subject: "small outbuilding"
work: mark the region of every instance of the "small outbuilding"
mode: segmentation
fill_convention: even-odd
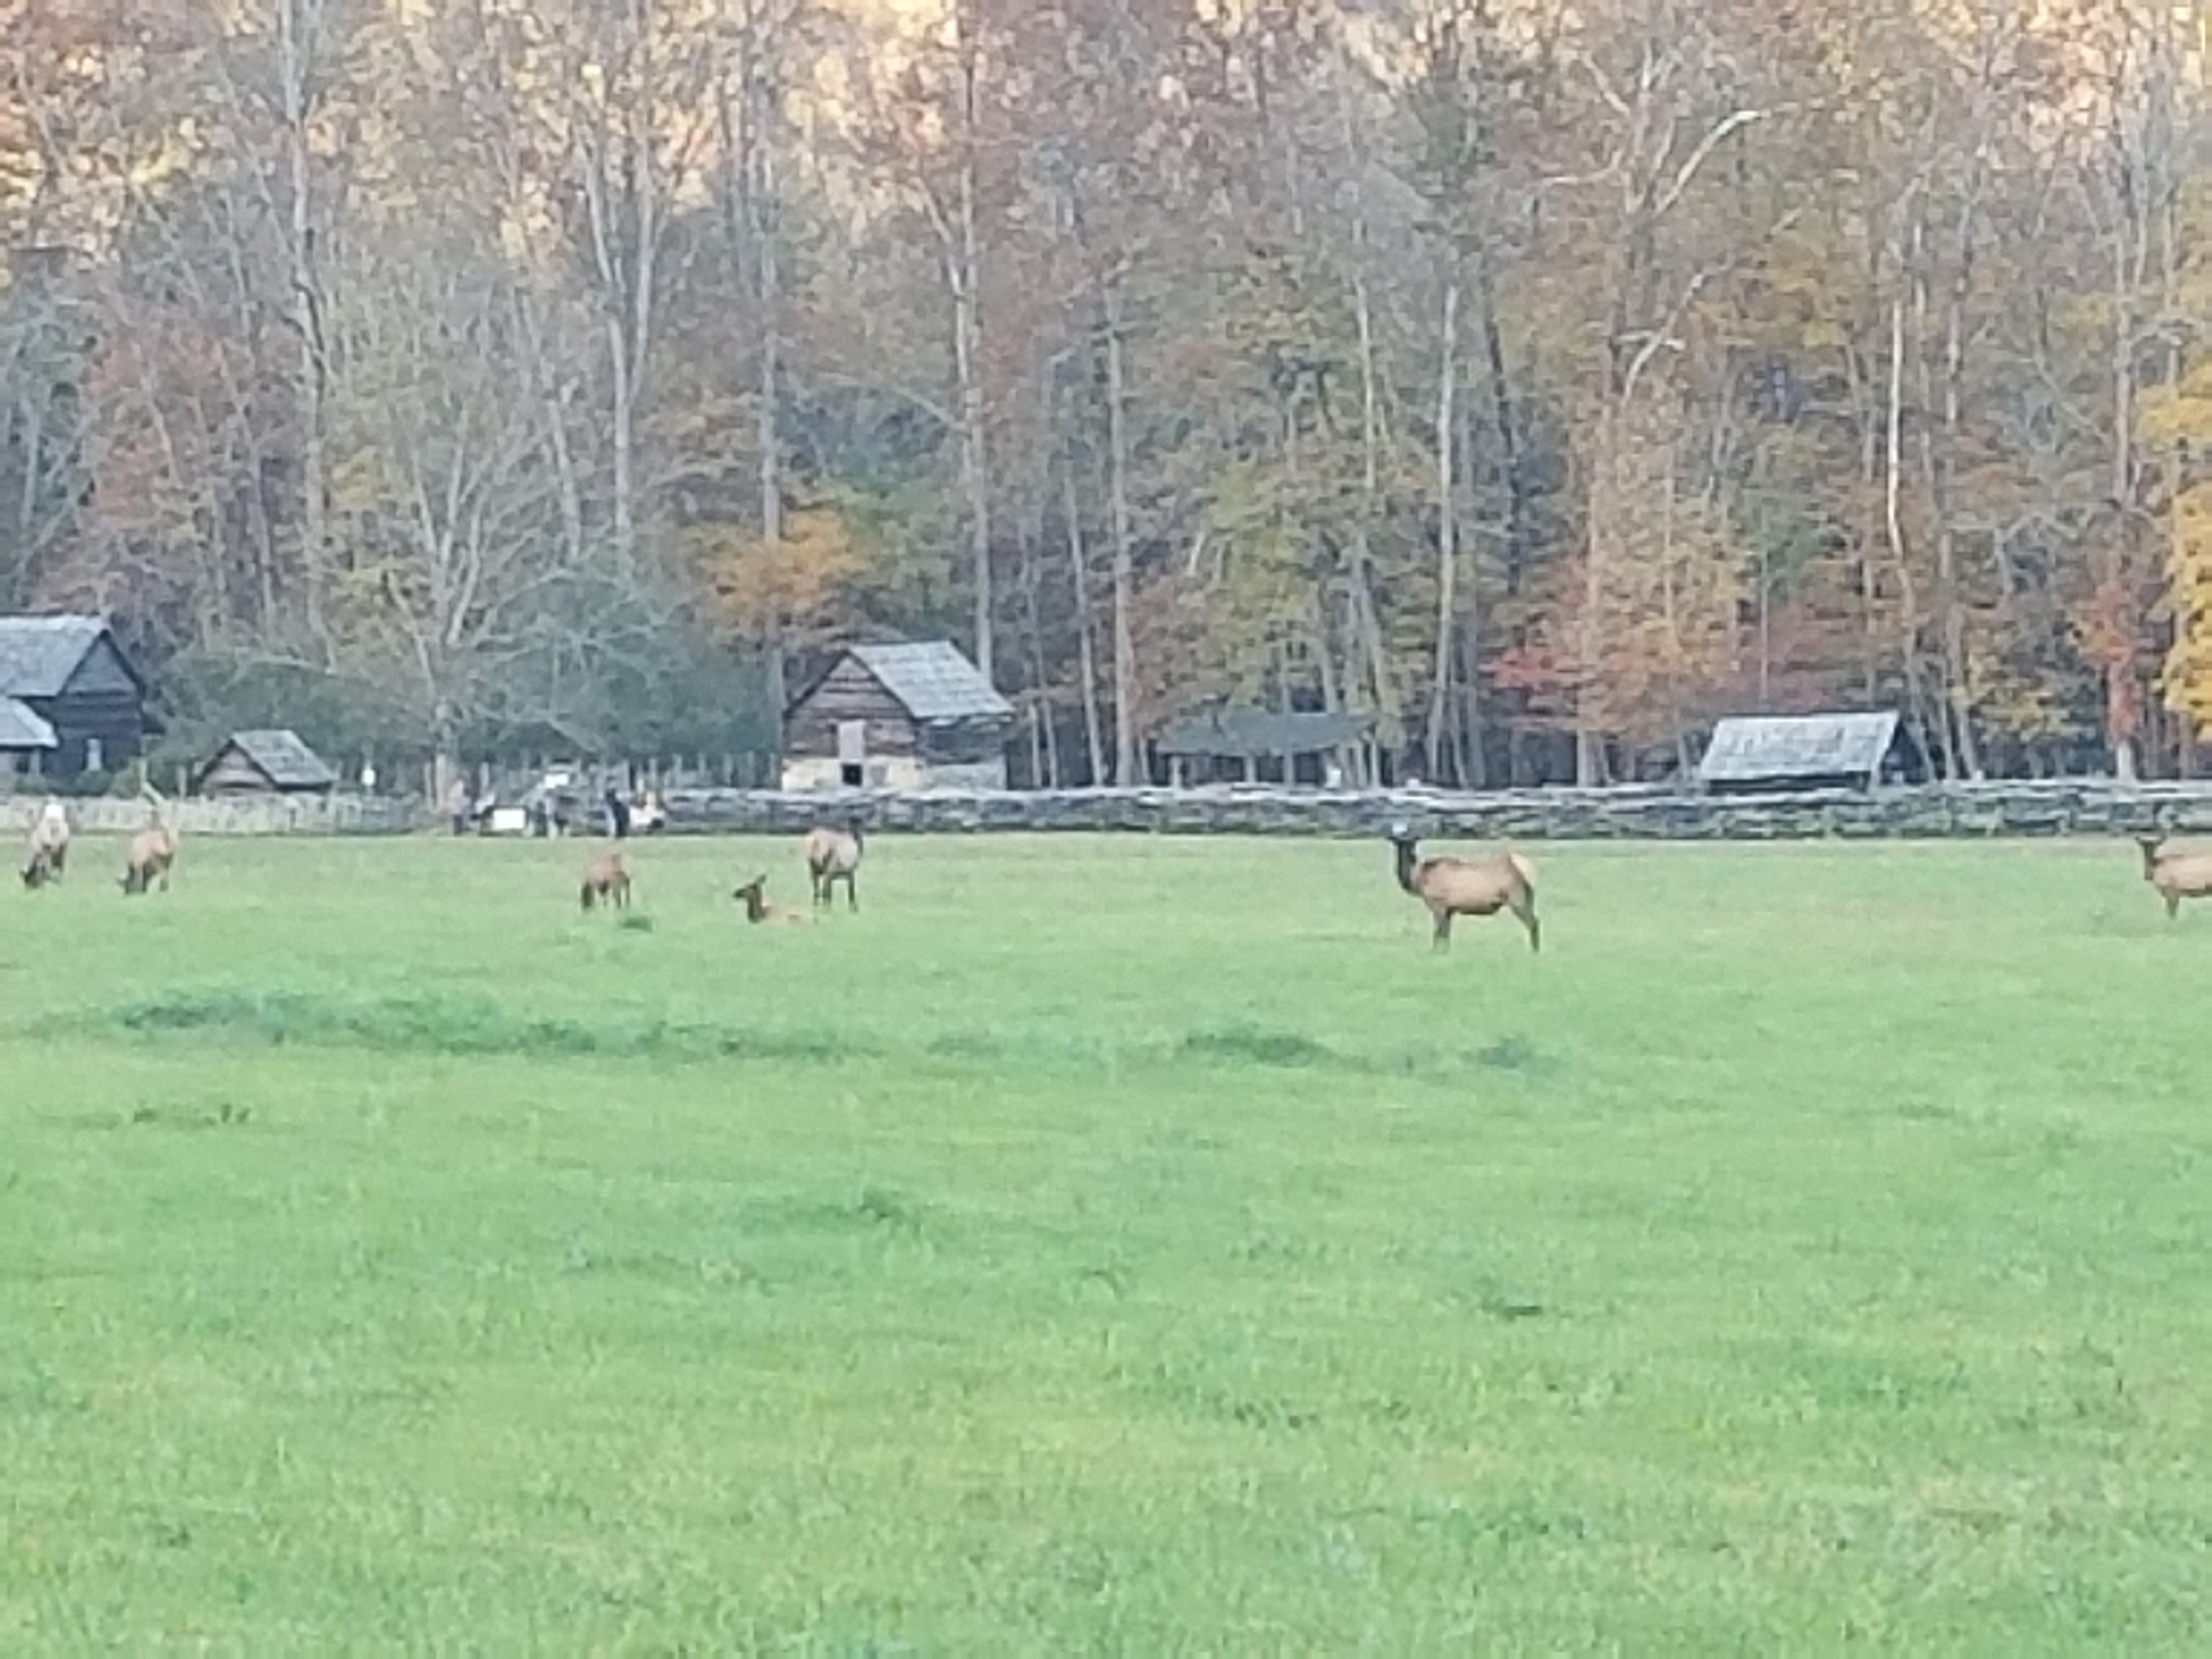
[[[195,792],[203,794],[326,794],[338,784],[338,774],[290,729],[236,732],[201,769],[194,782]]]
[[[67,615],[49,617],[0,617],[0,698],[19,702],[46,726],[54,742],[40,747],[40,769],[54,778],[118,770],[138,757],[152,724],[145,712],[146,686],[105,620],[96,616]]]
[[[1867,789],[1878,783],[1897,744],[1900,717],[1893,711],[1784,717],[1734,717],[1719,720],[1698,766],[1698,781],[1704,789],[1715,793],[1776,792],[1840,787]]]
[[[0,778],[8,778],[26,771],[37,771],[59,744],[52,726],[28,706],[14,698],[0,697]]]
[[[933,787],[1000,789],[1007,787],[1006,747],[1015,711],[972,662],[948,641],[855,645],[846,649],[791,702],[785,714],[782,788],[794,792],[862,787],[897,791]]]
[[[1330,755],[1367,741],[1374,729],[1371,718],[1346,712],[1277,712],[1257,709],[1215,709],[1192,714],[1170,723],[1155,741],[1155,750],[1168,760],[1176,787],[1217,781],[1225,763],[1234,778],[1258,781],[1264,764],[1273,762],[1281,782],[1322,784],[1331,782]]]

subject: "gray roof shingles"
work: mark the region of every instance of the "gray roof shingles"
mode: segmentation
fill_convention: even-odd
[[[52,726],[27,706],[12,697],[0,697],[0,751],[48,750],[58,746],[57,736]]]
[[[106,630],[106,623],[96,617],[64,616],[57,617],[0,617],[0,696],[44,698],[61,696],[69,680]]]
[[[851,647],[852,654],[915,720],[925,722],[1003,720],[1012,717],[1013,708],[983,676],[978,668],[947,641],[860,646]]]
[[[288,729],[244,731],[233,734],[229,744],[242,751],[272,782],[281,787],[327,787],[336,785],[338,775],[295,732]]]
[[[1698,769],[1700,779],[1707,782],[1736,782],[1799,777],[1872,776],[1878,775],[1896,734],[1899,718],[1894,711],[1790,717],[1740,717],[1719,720]]]

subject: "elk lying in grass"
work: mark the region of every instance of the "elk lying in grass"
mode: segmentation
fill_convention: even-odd
[[[149,891],[157,880],[161,891],[167,891],[179,844],[175,832],[165,823],[156,807],[153,823],[133,837],[126,851],[126,866],[121,879],[122,891],[127,896],[143,894]]]
[[[2170,920],[2176,918],[2182,899],[2212,896],[2212,852],[2166,851],[2164,836],[2138,836],[2137,843],[2142,854],[2144,879],[2154,887],[2163,900]]]
[[[58,799],[49,798],[30,827],[26,842],[26,860],[22,872],[26,887],[33,889],[49,883],[59,883],[64,873],[71,832],[65,808]]]
[[[625,909],[629,907],[632,879],[620,852],[611,852],[595,858],[586,866],[580,891],[580,908],[588,913],[597,905]]]
[[[1407,824],[1395,825],[1389,836],[1395,851],[1396,879],[1402,890],[1423,901],[1433,918],[1433,948],[1448,949],[1453,917],[1461,915],[1486,916],[1508,908],[1526,928],[1532,952],[1540,949],[1532,866],[1511,851],[1472,859],[1448,857],[1417,858],[1417,838]]]
[[[747,922],[756,924],[803,925],[812,921],[810,915],[774,904],[766,900],[763,890],[768,874],[763,872],[734,890],[732,896],[744,904]]]
[[[856,817],[849,819],[844,830],[819,826],[809,832],[803,844],[803,853],[810,872],[813,902],[818,908],[832,902],[835,884],[842,880],[847,887],[849,908],[857,911],[855,877],[863,855],[865,844],[861,821]]]

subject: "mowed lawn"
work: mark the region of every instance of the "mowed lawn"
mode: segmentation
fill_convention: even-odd
[[[639,927],[575,914],[583,843],[187,842],[172,894],[121,899],[115,845],[82,842],[64,889],[0,895],[0,1650],[1436,1653],[1477,1650],[2202,1652],[2212,1640],[2212,903],[2169,927],[2129,844],[1536,848],[1545,953],[1505,922],[1470,923],[1440,958],[1379,843],[886,836],[870,843],[859,913],[794,929],[744,927],[727,889],[766,867],[772,900],[805,903],[793,844],[707,840],[637,846]]]

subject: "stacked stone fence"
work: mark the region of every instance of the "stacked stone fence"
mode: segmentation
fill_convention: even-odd
[[[1667,787],[1520,790],[1466,793],[1428,790],[1327,791],[1249,786],[1185,789],[797,794],[720,789],[672,792],[666,800],[673,833],[794,833],[855,813],[877,830],[930,833],[1079,832],[1368,837],[1405,821],[1425,836],[1520,840],[1683,840],[1921,839],[2212,833],[2212,782],[2121,784],[2104,780],[2075,780],[1727,796],[1697,795]]]
[[[1068,832],[1369,838],[1405,821],[1425,836],[1475,840],[1677,840],[1932,839],[2129,835],[2155,832],[2212,835],[2212,782],[2122,784],[2096,779],[1704,797],[1667,787],[1517,790],[1468,793],[1429,790],[1331,791],[1244,785],[1191,789],[803,793],[714,788],[671,791],[665,797],[671,834],[791,834],[856,814],[878,830],[918,833]],[[321,799],[255,797],[172,801],[170,818],[185,836],[393,835],[431,828],[434,818],[414,799],[340,794]],[[137,799],[99,798],[70,800],[71,821],[82,834],[129,834],[146,823],[146,806]],[[35,794],[0,798],[0,834],[21,835],[41,804]]]
[[[183,836],[385,835],[410,832],[425,822],[420,804],[407,799],[347,793],[320,797],[255,796],[174,799],[167,804],[164,815]],[[133,834],[148,823],[148,805],[137,798],[95,797],[68,799],[65,803],[72,825],[80,835]],[[0,832],[22,834],[42,807],[43,798],[33,793],[0,798]]]

